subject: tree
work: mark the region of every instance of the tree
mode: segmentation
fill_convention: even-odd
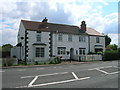
[[[107,48],[111,48],[113,50],[117,50],[118,48],[119,47],[115,44],[111,45],[108,45]]]
[[[111,39],[107,34],[105,37],[105,47],[109,45],[111,41]]]
[[[2,51],[10,51],[13,46],[10,44],[6,44],[2,46]]]

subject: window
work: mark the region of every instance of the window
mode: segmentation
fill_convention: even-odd
[[[41,32],[37,32],[37,38],[36,36],[37,42],[41,42]]]
[[[86,40],[85,36],[79,36],[79,42],[85,42]]]
[[[58,41],[62,41],[62,34],[59,34],[58,37]]]
[[[99,37],[96,37],[96,43],[99,43],[100,41]]]
[[[72,35],[68,35],[68,41],[72,42]]]
[[[36,48],[36,57],[44,57],[45,50],[43,49],[45,48]]]
[[[66,49],[66,47],[58,47],[58,55],[65,55]]]
[[[79,53],[80,55],[84,55],[85,53],[85,48],[79,48]]]

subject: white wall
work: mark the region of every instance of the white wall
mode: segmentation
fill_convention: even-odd
[[[55,34],[54,32],[53,37],[53,55],[61,56],[61,55],[58,55],[57,52],[57,47],[66,47],[66,51],[70,51],[71,48],[75,49],[74,50],[74,54],[76,54],[76,50],[78,50],[78,55],[79,53],[79,48],[86,48],[86,55],[88,52],[88,36],[84,36],[86,37],[86,42],[79,42],[79,36],[81,35],[72,35],[72,42],[69,42],[68,39],[68,35],[70,34],[62,34],[63,37],[63,41],[58,41],[58,34]],[[71,54],[67,55],[67,53],[64,55],[63,56],[62,54],[63,59],[69,59],[70,55]]]
[[[32,31],[28,30],[28,49],[29,47],[28,54],[28,59],[30,63],[31,63],[35,61],[44,61],[49,59],[49,34],[51,33],[47,32],[41,32],[41,42],[37,42],[36,37],[37,34],[36,31]],[[35,47],[45,47],[45,57],[41,58],[36,58],[35,55]],[[46,46],[42,45],[32,45],[35,43],[42,43],[46,44]],[[32,62],[30,62],[30,61],[31,61]]]
[[[95,47],[93,46],[98,45],[103,45],[103,52],[105,49],[105,37],[99,37],[99,38],[100,42],[98,43],[96,43],[96,37],[97,37],[99,36],[90,36],[90,52],[95,52]]]

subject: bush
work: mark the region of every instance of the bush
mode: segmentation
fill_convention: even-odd
[[[39,64],[38,61],[35,61],[35,65],[38,65]]]
[[[12,58],[2,58],[2,66],[12,66],[13,65],[15,60]]]
[[[57,64],[61,63],[61,61],[59,57],[54,57],[54,59],[49,61],[49,64]]]
[[[117,51],[112,51],[114,50],[110,51],[105,51],[103,56],[103,60],[107,61],[112,60],[118,60],[120,57],[119,56],[119,52]]]

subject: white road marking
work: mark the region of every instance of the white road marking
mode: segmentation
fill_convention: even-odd
[[[72,71],[72,75],[73,75],[75,79],[78,79],[77,75],[73,72]]]
[[[43,86],[55,84],[65,83],[74,81],[81,80],[89,79],[91,77],[83,77],[85,78],[74,79],[62,81],[53,82],[41,84],[31,85],[33,86],[29,86],[27,87],[32,87]]]
[[[35,68],[38,70],[45,69],[43,68]]]
[[[52,67],[55,68],[57,67]]]
[[[37,76],[29,83],[28,87],[31,86],[32,86],[32,85],[38,78],[38,76]]]
[[[6,72],[4,71],[0,71],[1,72]]]
[[[16,70],[19,71],[26,71],[26,69],[22,69],[20,70]]]
[[[63,72],[61,73],[57,73],[47,74],[41,75],[29,76],[25,76],[20,78],[29,78],[37,76],[41,77],[39,76],[47,76],[60,74],[67,74],[69,72]]]
[[[112,66],[115,68],[120,68],[120,67],[116,66]]]
[[[107,73],[110,74],[116,74],[120,72],[113,72],[111,73]]]
[[[87,70],[90,70],[101,69],[113,67],[114,66],[107,66],[103,67],[99,67],[90,69]]]
[[[95,69],[106,74],[107,74],[109,73],[103,70],[101,70],[97,68]]]

